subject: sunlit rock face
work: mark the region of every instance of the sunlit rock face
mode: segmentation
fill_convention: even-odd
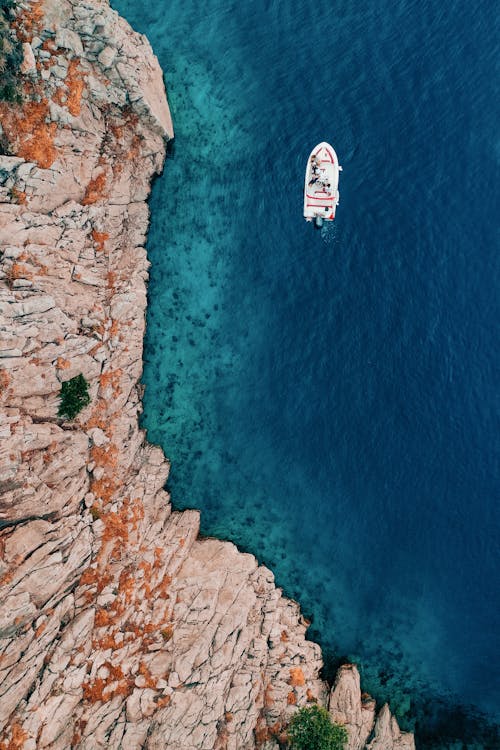
[[[271,572],[229,543],[198,538],[199,518],[197,511],[172,512],[165,484],[170,466],[160,449],[148,444],[138,426],[148,263],[144,246],[148,223],[147,199],[152,177],[163,168],[166,141],[174,136],[161,71],[146,39],[135,33],[104,1],[70,2],[47,0],[21,5],[13,26],[23,50],[20,78],[22,104],[0,104],[2,154],[0,158],[0,325],[1,347],[0,552],[0,746],[32,748],[233,748],[276,747],[296,707],[327,700],[327,686],[318,678],[322,662],[319,647],[305,639],[306,625],[296,604],[282,597]],[[333,717],[355,727],[351,747],[362,747],[369,722],[359,698],[359,675],[347,688],[336,687],[329,702]],[[61,384],[81,373],[89,384],[90,403],[70,422],[59,417]],[[382,709],[370,747],[403,747],[394,720]]]

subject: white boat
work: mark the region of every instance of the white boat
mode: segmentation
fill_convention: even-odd
[[[330,144],[322,142],[313,149],[309,157],[306,168],[304,194],[304,216],[307,221],[314,221],[317,226],[321,226],[324,221],[334,221],[336,208],[339,202],[339,193],[338,189],[339,173],[342,169],[338,162],[336,152]]]

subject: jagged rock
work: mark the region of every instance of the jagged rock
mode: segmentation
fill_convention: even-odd
[[[373,739],[367,746],[367,750],[415,750],[415,742],[412,734],[401,731],[397,721],[390,711],[389,707],[386,703],[380,711],[376,720]]]
[[[83,54],[83,46],[79,35],[69,28],[58,28],[55,37],[55,43],[56,47],[68,50],[75,55],[79,56]]]
[[[23,55],[23,60],[20,67],[21,73],[26,74],[36,71],[36,62],[32,47],[29,43],[23,43],[22,47]]]
[[[117,53],[116,48],[110,46],[106,46],[98,55],[98,60],[105,69],[111,67],[116,57]]]
[[[334,722],[346,725],[348,732],[348,741],[347,750],[360,750],[364,747],[373,728],[375,720],[375,701],[368,696],[361,697],[360,678],[356,665],[348,664],[342,666],[337,673],[334,686],[331,691],[329,701],[329,712]]]

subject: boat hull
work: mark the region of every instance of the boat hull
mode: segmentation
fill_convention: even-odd
[[[335,218],[336,208],[339,202],[339,194],[338,187],[340,167],[336,153],[332,146],[323,141],[312,150],[307,163],[304,190],[304,218],[308,221],[314,221],[318,224],[323,223],[319,220],[333,221]]]

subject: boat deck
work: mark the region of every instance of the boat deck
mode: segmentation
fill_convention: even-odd
[[[335,153],[327,144],[321,144],[311,153],[306,174],[304,209],[304,217],[309,220],[315,217],[319,216],[332,221],[335,217],[335,210],[339,201],[338,186],[338,173],[339,169]]]

